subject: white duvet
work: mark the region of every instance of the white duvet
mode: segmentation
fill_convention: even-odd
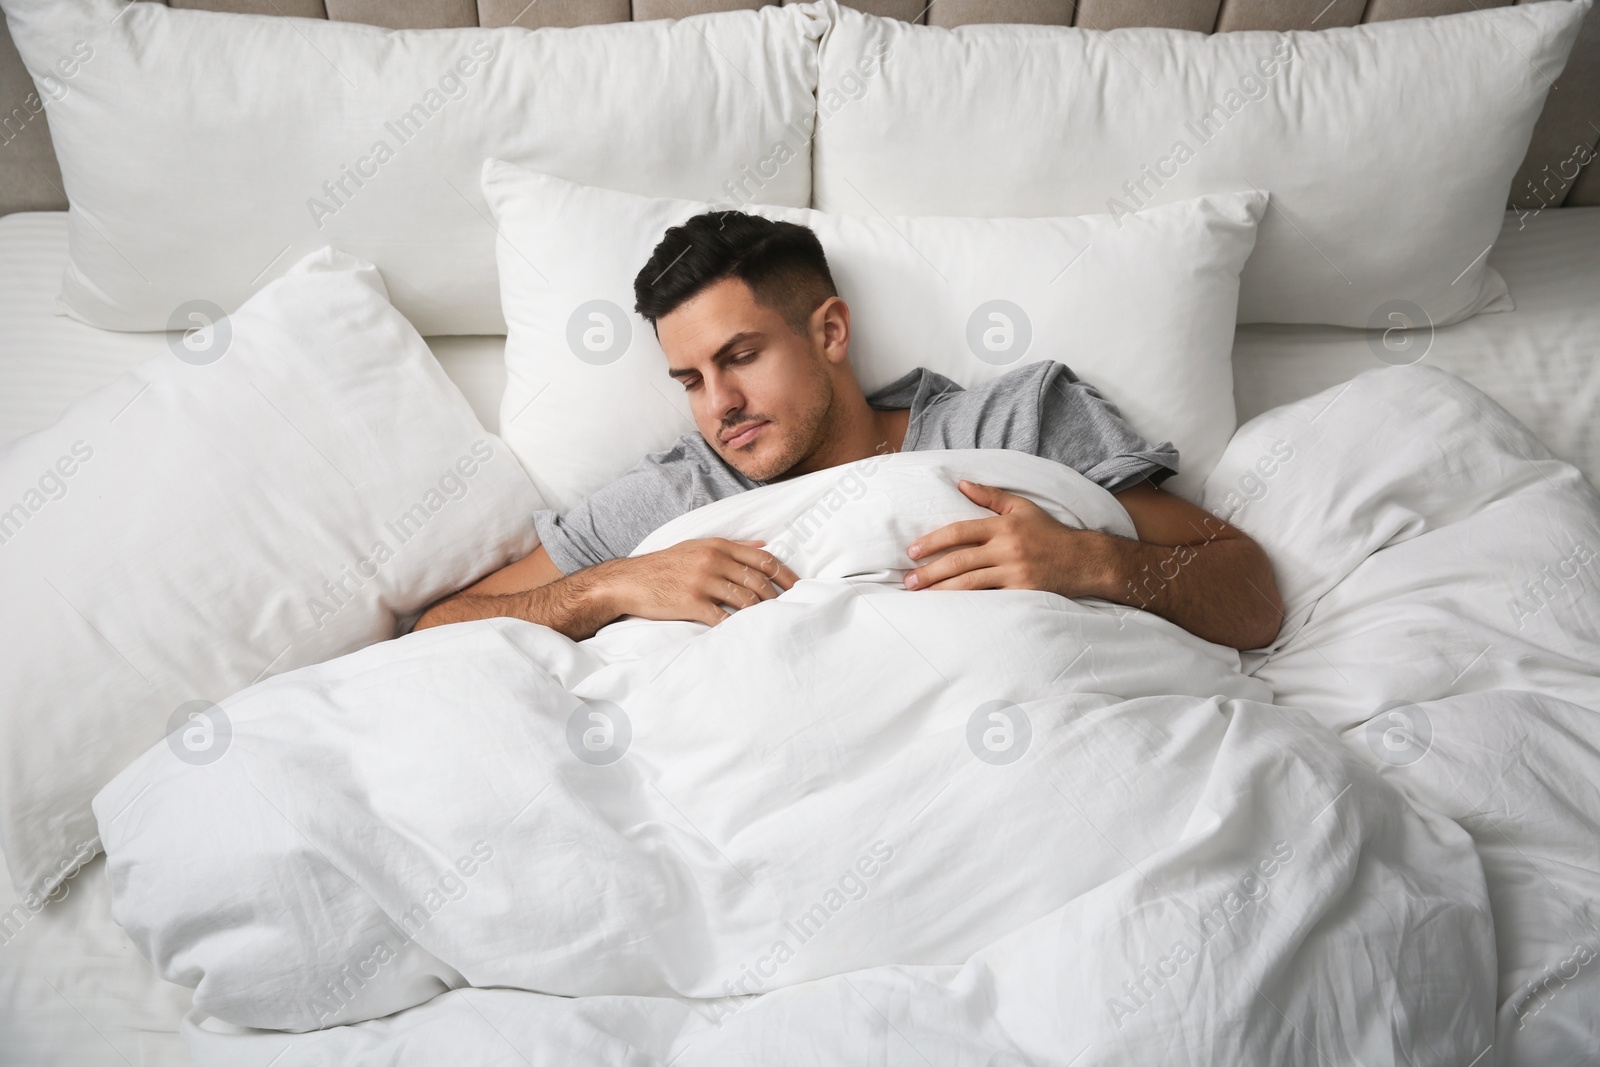
[[[1022,491],[1071,524],[1132,534],[1116,500],[1064,467],[1012,451],[908,453],[823,472],[706,506],[656,531],[639,552],[700,536],[764,537],[804,578],[793,590],[716,626],[624,620],[577,644],[545,628],[505,619],[428,630],[248,688],[138,760],[95,800],[119,920],[166,978],[197,988],[186,1034],[197,1063],[922,1063],[1493,1063],[1513,1044],[1558,1055],[1586,1037],[1544,985],[1544,1023],[1512,1000],[1548,954],[1600,893],[1591,851],[1600,802],[1571,790],[1595,762],[1594,693],[1600,620],[1591,601],[1552,601],[1538,613],[1566,642],[1529,635],[1488,593],[1472,592],[1472,626],[1505,628],[1510,666],[1493,668],[1494,692],[1371,658],[1299,662],[1322,625],[1390,622],[1407,595],[1489,581],[1477,549],[1528,552],[1524,529],[1572,538],[1600,514],[1592,489],[1554,460],[1480,394],[1437,372],[1397,368],[1262,417],[1243,430],[1209,484],[1207,504],[1257,534],[1277,561],[1292,618],[1272,655],[1241,657],[1140,611],[1034,592],[908,593],[899,586],[911,538],[980,511],[953,487],[959,476]],[[1444,794],[1486,766],[1484,742],[1507,720],[1568,739],[1541,755],[1565,771],[1499,778],[1541,814],[1489,823]],[[1496,832],[1536,868],[1547,853],[1565,858],[1534,904],[1513,850],[1487,848]],[[1419,742],[1416,704],[1379,707],[1388,671],[1436,727]],[[1560,987],[1569,1005],[1594,1007],[1594,965]],[[1406,450],[1426,412],[1456,441]],[[1362,570],[1416,544],[1401,579]],[[1323,612],[1343,588],[1364,582],[1362,598]],[[1523,928],[1507,962],[1506,921]]]

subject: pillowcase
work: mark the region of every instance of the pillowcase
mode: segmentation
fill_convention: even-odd
[[[854,100],[818,120],[813,206],[827,212],[1051,217],[1097,211],[1126,215],[1203,193],[1256,187],[1272,194],[1254,255],[1243,274],[1239,322],[1328,323],[1363,328],[1446,323],[1511,305],[1503,280],[1484,264],[1550,84],[1563,68],[1589,0],[1573,0],[1306,32],[1231,32],[1208,35],[1161,29],[1088,30],[1045,26],[973,25],[950,31],[840,10],[821,51],[823,84],[870,56],[882,56],[882,73]]]
[[[390,30],[350,22],[221,13],[115,0],[3,0],[15,44],[49,104],[50,130],[71,205],[71,258],[61,292],[67,312],[93,325],[120,330],[164,330],[182,302],[203,297],[229,310],[312,248],[331,243],[382,268],[395,304],[423,334],[505,333],[494,272],[493,230],[478,189],[482,159],[498,155],[578,180],[599,181],[641,193],[712,198],[739,194],[763,202],[805,206],[810,196],[809,138],[817,88],[817,41],[827,21],[817,5],[563,29]]]
[[[1249,255],[1266,196],[1246,191],[1169,205],[1120,220],[1105,215],[1055,219],[880,218],[750,206],[762,215],[813,227],[827,254],[836,285],[851,309],[851,363],[868,394],[921,365],[970,388],[1035,360],[1055,359],[1095,386],[1152,444],[1170,439],[1180,450],[1181,473],[1162,484],[1181,493],[1195,494],[1235,428],[1230,358],[1240,270]],[[650,198],[575,184],[491,159],[484,164],[483,187],[498,227],[508,382],[501,410],[501,433],[553,508],[564,510],[626,471],[643,456],[696,429],[682,387],[672,381],[651,325],[632,312],[634,278],[667,228],[713,207],[701,202]]]
[[[168,733],[175,757],[204,763],[227,754],[227,719],[209,705],[270,674],[324,660],[394,635],[398,620],[538,545],[530,517],[543,503],[503,442],[484,430],[414,329],[388,302],[383,281],[373,266],[327,248],[311,254],[228,318],[198,312],[191,331],[173,337],[173,352],[147,361],[73,406],[56,425],[19,439],[0,453],[0,638],[8,662],[0,684],[0,841],[18,894],[43,896],[99,848],[90,798],[128,763]]]

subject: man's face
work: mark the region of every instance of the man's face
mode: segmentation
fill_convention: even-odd
[[[726,279],[712,285],[657,321],[657,336],[668,360],[670,375],[684,386],[700,433],[729,464],[754,481],[771,481],[810,456],[826,437],[834,393],[828,362],[823,353],[819,336],[797,334],[778,311],[758,303],[747,284],[737,279]]]

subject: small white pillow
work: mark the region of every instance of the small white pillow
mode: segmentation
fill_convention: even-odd
[[[484,430],[413,327],[390,305],[382,279],[371,265],[326,247],[313,253],[227,318],[198,312],[189,335],[174,335],[173,352],[146,362],[74,405],[54,426],[19,439],[0,453],[0,638],[7,664],[0,678],[0,844],[19,894],[44,894],[99,847],[90,798],[124,766],[171,731],[174,757],[203,762],[226,755],[228,724],[207,706],[268,675],[323,660],[391,636],[402,618],[536,546],[530,515],[543,503],[503,442]]]
[[[750,206],[762,215],[808,225],[817,233],[852,319],[851,360],[864,391],[872,393],[920,364],[970,388],[1034,360],[1055,359],[1098,388],[1152,444],[1170,439],[1180,450],[1181,473],[1163,484],[1185,495],[1196,493],[1235,429],[1230,359],[1240,271],[1250,252],[1266,196],[1245,191],[1156,208],[1120,222],[1107,215],[1052,219],[880,218]],[[553,508],[566,509],[686,432],[696,431],[682,387],[672,380],[651,326],[632,311],[634,278],[667,228],[713,207],[701,202],[647,198],[568,182],[493,159],[484,163],[483,188],[498,225],[502,301],[508,325],[507,380],[500,430]]]
[[[1571,0],[1306,32],[1198,33],[1164,29],[1091,30],[1045,26],[971,25],[948,31],[840,9],[822,48],[821,82],[828,85],[862,61],[881,61],[883,74],[818,125],[813,206],[821,210],[867,214],[1042,216],[1133,210],[1219,191],[1260,188],[1273,196],[1251,262],[1244,272],[1238,321],[1392,327],[1390,312],[1436,325],[1511,306],[1503,280],[1484,264],[1550,85],[1561,72],[1590,0]]]
[[[12,37],[48,103],[50,132],[70,199],[71,257],[61,289],[67,311],[91,325],[120,330],[165,330],[180,303],[204,297],[230,310],[310,250],[329,243],[371,261],[383,271],[395,304],[423,334],[504,334],[494,271],[493,232],[477,186],[482,159],[497,155],[577,179],[658,195],[717,197],[736,189],[763,202],[805,206],[810,198],[810,137],[817,87],[817,50],[826,15],[814,5],[570,28],[393,30],[334,19],[311,19],[227,13],[112,0],[4,0]]]

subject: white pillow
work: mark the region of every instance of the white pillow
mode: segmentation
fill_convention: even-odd
[[[814,208],[868,214],[1047,216],[1132,210],[1212,192],[1258,187],[1272,195],[1253,257],[1244,272],[1238,321],[1392,327],[1399,321],[1444,323],[1511,306],[1504,283],[1484,261],[1499,232],[1509,190],[1552,80],[1560,73],[1590,0],[1574,0],[1307,32],[1231,32],[1208,35],[1161,29],[1090,30],[1044,26],[972,25],[951,31],[841,10],[822,48],[823,85],[865,58],[883,54],[883,71],[858,98],[820,121],[815,147]]]
[[[7,664],[0,678],[0,843],[19,894],[43,894],[99,847],[90,800],[124,766],[182,721],[174,752],[200,762],[226,754],[226,720],[187,718],[266,675],[313,663],[392,636],[399,618],[537,546],[530,515],[543,504],[504,443],[484,430],[414,329],[388,302],[382,278],[371,265],[327,248],[313,253],[227,318],[197,327],[173,348],[75,404],[58,423],[8,445],[0,455],[0,638]]]
[[[871,393],[921,364],[969,388],[1036,359],[1057,359],[1100,390],[1152,444],[1171,439],[1180,450],[1181,474],[1163,484],[1195,494],[1235,429],[1230,357],[1240,269],[1249,255],[1266,196],[1246,191],[1171,205],[1120,222],[1104,215],[1056,219],[885,218],[829,215],[802,209],[759,208],[760,214],[814,228],[852,316],[851,360],[864,391]],[[501,411],[501,432],[552,507],[564,510],[695,426],[681,386],[671,380],[651,326],[633,312],[632,282],[666,229],[710,208],[706,203],[649,198],[571,183],[491,159],[483,166],[484,191],[498,224],[502,298],[509,330],[506,348],[508,383]]]
[[[219,13],[113,0],[3,0],[12,35],[49,105],[50,131],[71,203],[71,258],[61,292],[67,311],[92,325],[121,330],[164,330],[180,303],[202,297],[230,310],[312,248],[331,243],[381,268],[396,305],[423,334],[505,333],[497,296],[492,227],[479,191],[478,171],[485,156],[501,156],[573,178],[656,195],[714,197],[747,195],[764,202],[805,206],[810,196],[809,134],[815,109],[817,41],[827,22],[817,5],[564,29],[462,29],[395,31],[350,22]]]

